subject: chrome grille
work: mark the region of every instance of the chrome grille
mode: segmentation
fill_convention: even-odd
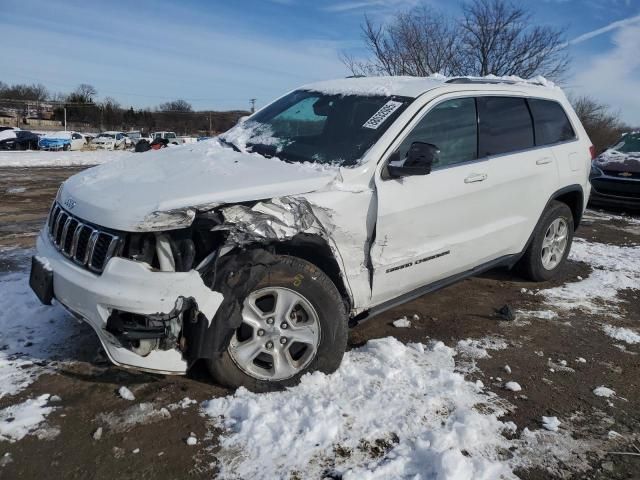
[[[110,258],[117,254],[122,241],[119,236],[84,223],[64,210],[56,201],[50,212],[48,220],[48,231],[50,239],[57,249],[66,257],[96,273],[101,273]]]

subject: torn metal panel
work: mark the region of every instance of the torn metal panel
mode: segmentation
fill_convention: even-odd
[[[357,313],[363,306],[368,304],[371,296],[371,289],[369,265],[369,253],[371,238],[374,231],[376,216],[375,192],[368,188],[362,187],[356,191],[336,190],[310,193],[306,197],[311,205],[316,216],[323,225],[331,225],[331,231],[327,233],[327,238],[342,271],[342,277],[350,293],[353,313]]]
[[[276,240],[281,241],[291,238],[300,233],[324,233],[324,228],[317,219],[311,206],[307,200],[300,198],[281,197],[265,202],[259,202],[252,207],[241,205],[236,205],[221,209],[226,223],[218,227],[215,227],[211,230],[229,230],[228,244],[244,245],[250,243]]]
[[[152,212],[145,217],[142,222],[136,225],[136,231],[143,232],[163,231],[184,228],[188,227],[192,224],[197,211],[193,208],[182,208],[173,210],[161,211],[156,211]]]

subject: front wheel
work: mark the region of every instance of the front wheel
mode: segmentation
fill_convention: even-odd
[[[574,231],[573,215],[568,206],[561,202],[553,201],[545,211],[535,231],[530,245],[517,266],[528,279],[535,281],[546,281],[552,279],[565,262],[571,247]]]
[[[339,366],[345,350],[347,341],[347,317],[343,301],[336,287],[326,274],[312,264],[296,257],[277,256],[253,289],[242,299],[238,299],[242,306],[240,327],[236,329],[226,350],[221,357],[207,360],[207,365],[213,377],[221,384],[234,388],[242,386],[256,392],[275,390],[297,384],[303,374],[317,370],[327,373],[335,371]]]

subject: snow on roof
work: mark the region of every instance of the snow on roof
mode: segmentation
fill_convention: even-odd
[[[428,77],[396,76],[362,77],[352,77],[319,82],[305,85],[301,88],[302,90],[315,91],[331,95],[399,96],[416,97],[429,90],[451,84],[459,85],[470,84],[474,85],[483,84],[530,86],[554,89],[559,89],[554,83],[540,76],[528,80],[515,76],[506,76],[500,77],[493,75],[482,77],[467,76],[463,77],[447,77],[439,74],[435,74]]]
[[[345,78],[319,82],[302,86],[302,90],[316,91],[331,95],[353,95],[376,96],[390,96],[394,95],[412,97],[416,97],[425,92],[442,85],[447,78],[443,76],[423,77],[397,76],[383,76],[379,77],[361,77]]]

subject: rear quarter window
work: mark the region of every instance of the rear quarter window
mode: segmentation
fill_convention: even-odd
[[[571,140],[575,138],[575,133],[563,107],[558,103],[554,101],[538,99],[528,99],[529,106],[534,120],[535,138],[535,142],[537,146],[547,145]]]
[[[532,120],[525,98],[515,97],[487,96],[489,97],[477,97],[479,127],[479,157],[503,154],[534,147],[534,133]]]

